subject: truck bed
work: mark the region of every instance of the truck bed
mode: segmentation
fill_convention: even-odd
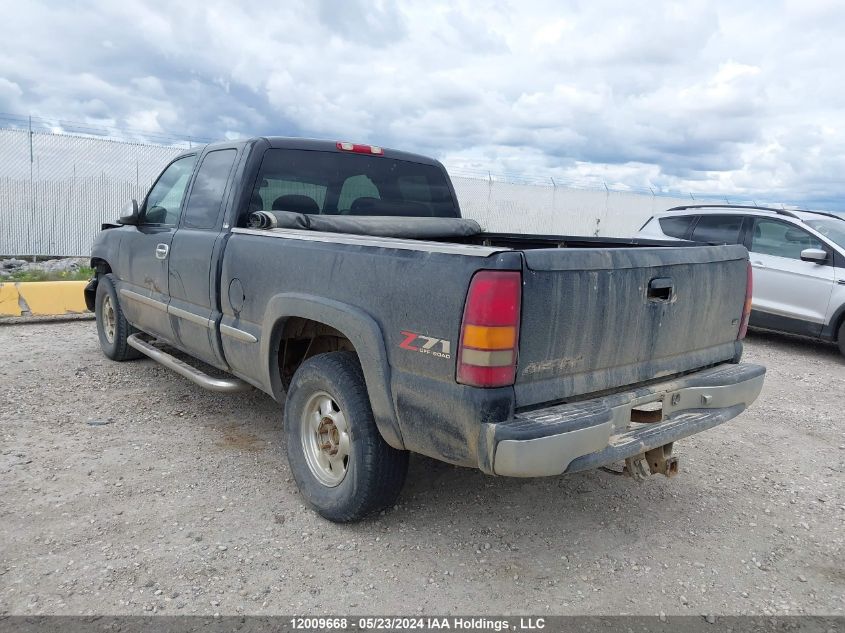
[[[417,293],[437,278],[449,286],[466,286],[474,269],[502,267],[500,254],[521,268],[523,281],[522,310],[517,377],[514,387],[517,408],[570,400],[666,376],[672,376],[739,358],[741,346],[737,338],[746,285],[747,253],[741,246],[704,246],[697,244],[619,238],[488,233],[423,240],[376,236],[350,235],[321,231],[279,228],[267,230],[239,229],[235,232],[325,243],[335,265],[331,286],[366,289],[371,274],[387,274],[385,258],[398,251],[426,253],[429,271],[416,267],[405,270],[400,291],[394,290],[380,313],[396,314],[395,302],[419,308],[392,328],[401,329],[419,320],[421,329],[457,343],[456,324],[460,323],[462,302],[450,303],[451,315],[440,310],[426,317]],[[455,261],[443,268],[429,257],[433,255],[467,256],[458,268]],[[359,279],[354,271],[365,261],[373,261],[365,278]],[[454,381],[454,368],[449,365],[444,376]],[[360,305],[370,309],[374,296]]]

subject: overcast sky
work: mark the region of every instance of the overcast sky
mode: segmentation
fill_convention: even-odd
[[[360,0],[255,3],[104,1],[54,4],[0,0],[5,25],[0,54],[0,111],[103,125],[214,138],[269,134],[305,136],[366,142],[435,155],[452,167],[565,179],[604,181],[610,185],[711,193],[845,209],[845,72],[845,4],[840,1],[620,2],[584,1],[367,2]]]

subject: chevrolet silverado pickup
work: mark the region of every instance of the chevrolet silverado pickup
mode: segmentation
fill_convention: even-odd
[[[284,404],[282,421],[290,469],[306,502],[330,521],[352,521],[393,503],[403,486],[411,451],[494,475],[521,477],[552,476],[625,462],[625,471],[636,477],[677,472],[673,442],[733,419],[754,401],[762,389],[765,367],[739,362],[750,310],[751,276],[746,248],[650,240],[491,233],[461,215],[453,186],[441,163],[422,156],[360,144],[281,138],[216,143],[183,154],[167,165],[140,205],[132,200],[117,223],[105,224],[92,249],[93,278],[86,289],[87,304],[95,312],[99,342],[106,356],[119,362],[146,355],[203,387],[225,393],[257,388]]]

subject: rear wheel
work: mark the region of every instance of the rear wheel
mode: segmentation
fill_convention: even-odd
[[[350,352],[333,352],[312,357],[303,362],[293,377],[287,396],[284,415],[287,441],[287,455],[293,475],[305,500],[322,516],[335,522],[351,522],[393,504],[403,487],[408,465],[408,453],[390,447],[380,435],[373,417],[361,368],[357,356]]]
[[[141,357],[141,353],[128,345],[127,337],[138,331],[126,321],[119,303],[112,275],[108,274],[101,277],[98,282],[95,299],[95,311],[98,335],[101,348],[105,356],[116,361],[130,360]]]

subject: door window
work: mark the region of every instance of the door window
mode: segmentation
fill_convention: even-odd
[[[147,196],[143,220],[143,224],[154,225],[172,226],[177,223],[184,194],[192,173],[196,157],[192,155],[177,160],[170,164],[159,177]]]
[[[716,244],[737,244],[743,219],[742,215],[702,215],[694,228],[691,238],[693,241],[697,241]]]
[[[219,216],[229,175],[237,153],[235,149],[227,149],[209,152],[203,159],[199,169],[186,206],[184,228],[210,229],[215,227]]]
[[[759,218],[755,220],[751,241],[751,251],[756,253],[800,260],[801,251],[811,248],[825,250],[820,241],[801,228],[785,222]]]
[[[845,248],[845,218],[822,218],[807,220],[806,223],[818,232],[842,248]]]

